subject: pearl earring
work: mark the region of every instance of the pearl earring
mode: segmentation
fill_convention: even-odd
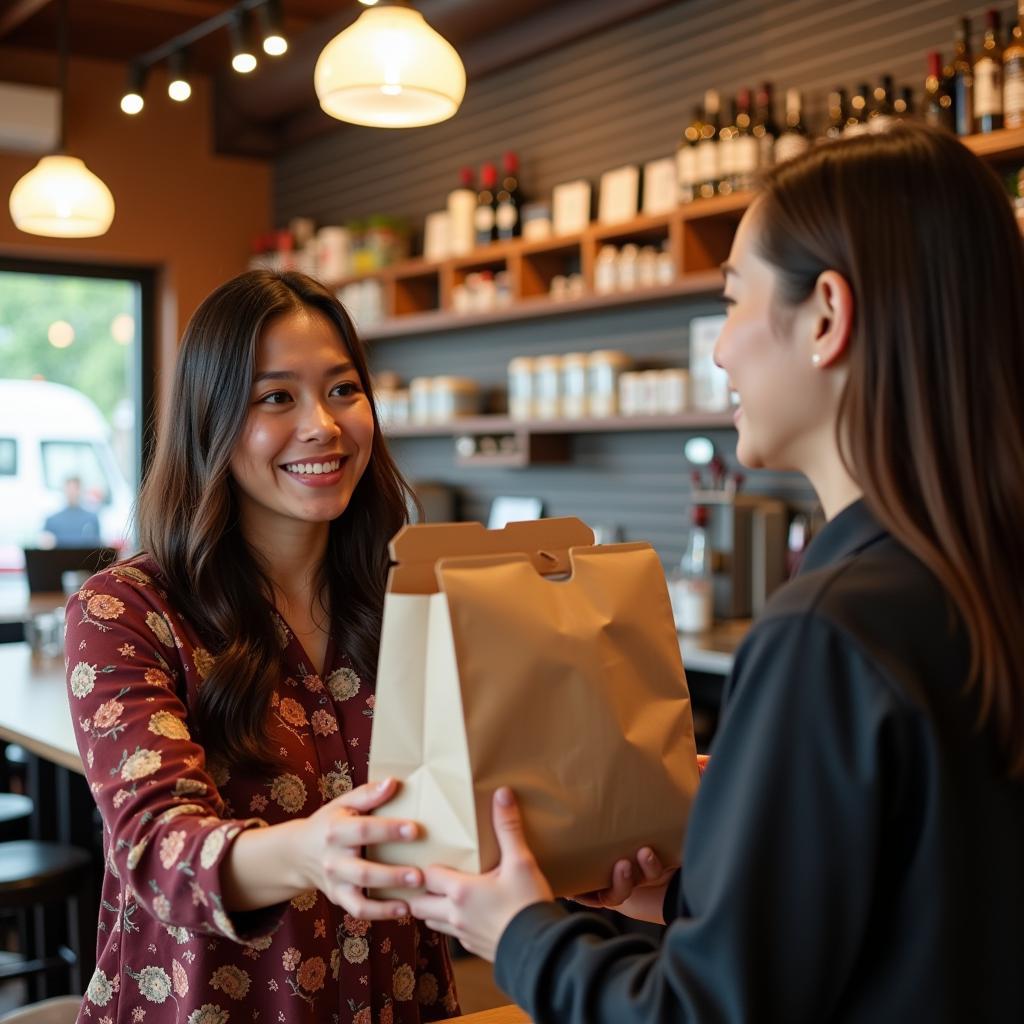
[[[812,354],[812,365],[816,367],[821,365],[822,357],[820,353],[816,352]]]

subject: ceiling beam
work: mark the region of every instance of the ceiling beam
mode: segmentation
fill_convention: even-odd
[[[107,0],[108,3],[118,3],[129,7],[163,13],[203,19],[211,17],[221,13],[232,4],[215,0]]]
[[[0,14],[0,39],[9,34],[30,18],[50,2],[50,0],[16,0],[6,12]]]

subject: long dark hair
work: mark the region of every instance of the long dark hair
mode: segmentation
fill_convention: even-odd
[[[196,733],[213,759],[266,770],[278,759],[266,736],[265,718],[280,666],[281,642],[271,605],[272,587],[258,557],[242,536],[236,495],[228,464],[247,417],[259,337],[273,318],[302,309],[315,310],[333,324],[346,347],[373,409],[371,383],[363,348],[345,310],[328,290],[304,274],[261,271],[246,272],[219,287],[199,306],[185,330],[177,362],[172,398],[139,500],[138,521],[141,544],[157,563],[171,599],[215,652],[215,661],[199,692],[195,715]],[[369,462],[344,514],[331,523],[322,579],[335,632],[358,673],[370,679],[375,673],[388,560],[387,542],[406,521],[411,495],[383,440],[374,407],[375,429]]]
[[[970,686],[977,686],[981,721],[992,725],[1011,777],[1024,778],[1024,595],[1024,434],[1019,413],[1024,386],[1024,246],[1007,197],[996,174],[952,135],[920,126],[901,125],[886,133],[826,145],[769,173],[759,200],[759,253],[779,272],[778,302],[791,306],[809,297],[821,272],[833,268],[847,279],[855,298],[855,316],[836,436],[847,467],[864,492],[866,502],[889,532],[922,560],[948,591],[963,620],[971,646]]]

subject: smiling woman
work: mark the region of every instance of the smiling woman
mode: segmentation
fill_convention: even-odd
[[[369,900],[363,889],[420,884],[418,871],[363,860],[364,845],[417,837],[416,823],[369,815],[393,796],[396,783],[366,784],[374,676],[390,538],[406,520],[409,493],[380,438],[362,346],[345,311],[327,290],[303,275],[254,271],[228,282],[201,304],[185,332],[175,376],[173,404],[140,499],[139,524],[144,553],[90,579],[68,611],[69,692],[78,742],[104,822],[107,857],[98,970],[86,994],[84,1017],[99,1008],[119,1023],[139,1020],[150,1004],[175,1000],[179,1020],[227,1020],[229,1015],[366,1024],[372,1019],[407,1024],[440,1019],[458,1011],[446,946],[436,933],[413,926],[405,902]]]

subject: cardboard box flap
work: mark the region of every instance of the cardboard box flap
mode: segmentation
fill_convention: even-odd
[[[389,576],[388,590],[395,593],[424,594],[436,593],[439,587],[435,567],[439,559],[451,557],[521,554],[528,558],[539,573],[546,575],[570,572],[569,548],[594,545],[593,531],[578,518],[563,518],[511,523],[500,530],[488,530],[481,523],[425,524],[405,526],[390,542],[390,555],[395,564]]]

